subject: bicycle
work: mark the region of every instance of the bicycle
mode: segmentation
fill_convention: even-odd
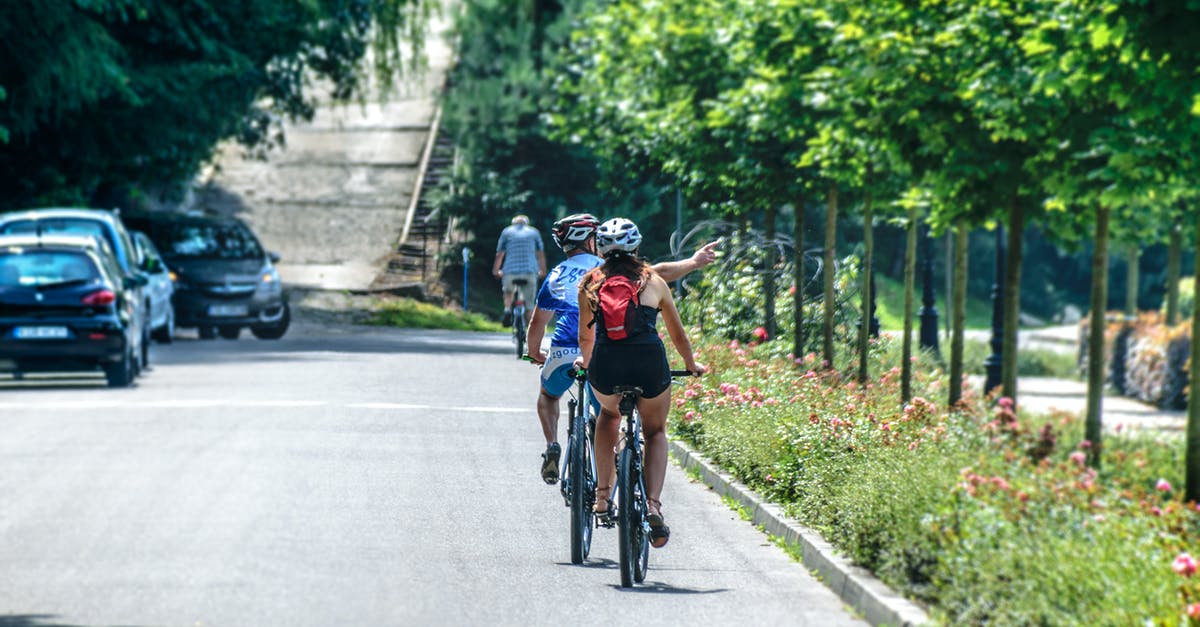
[[[526,305],[522,289],[527,283],[527,279],[512,279],[513,287],[514,291],[513,296],[512,313],[513,335],[516,345],[516,350],[517,358],[520,359],[525,355],[525,346],[527,329],[526,326],[527,322],[525,318],[526,309]]]
[[[592,511],[595,500],[596,469],[593,453],[594,449],[595,417],[587,410],[590,406],[586,370],[580,368],[570,373],[576,382],[576,392],[568,402],[568,432],[564,471],[561,480],[561,491],[566,505],[570,510],[571,564],[580,564],[588,557],[592,536],[596,521]]]
[[[627,588],[644,581],[648,569],[649,537],[648,507],[642,473],[643,465],[641,418],[635,403],[642,393],[642,389],[635,386],[614,386],[614,393],[620,395],[620,414],[625,417],[624,435],[616,458],[617,476],[613,491],[617,493],[614,502],[618,535],[621,586]],[[671,370],[671,378],[694,375],[688,370]]]

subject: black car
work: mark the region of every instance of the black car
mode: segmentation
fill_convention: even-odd
[[[197,328],[201,339],[211,339],[217,334],[235,340],[246,326],[259,339],[280,339],[286,332],[290,323],[290,311],[278,273],[274,266],[280,257],[266,251],[249,227],[236,218],[196,213],[159,212],[124,212],[121,217],[128,227],[146,233],[158,249],[167,265],[174,274],[175,290],[173,298],[176,326]]]
[[[129,386],[139,372],[139,358],[146,335],[138,298],[147,280],[141,275],[124,273],[117,263],[111,249],[102,239],[85,235],[0,235],[0,372],[11,372],[18,376],[28,372],[103,370],[109,385],[113,387]]]
[[[106,243],[107,248],[123,275],[144,275],[147,269],[139,258],[132,236],[121,220],[117,211],[91,208],[49,207],[17,211],[0,214],[0,235],[45,235],[59,233],[92,236]],[[150,336],[151,299],[146,288],[134,286],[133,290],[139,297],[137,301],[146,335]],[[148,367],[150,358],[150,341],[141,341],[138,369]]]

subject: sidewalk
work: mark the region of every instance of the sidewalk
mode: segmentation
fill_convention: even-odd
[[[1082,381],[1041,377],[1023,377],[1018,380],[1017,395],[1020,409],[1035,413],[1045,413],[1055,409],[1081,415],[1087,410],[1087,383]],[[1102,406],[1103,425],[1106,430],[1113,431],[1120,429],[1152,429],[1169,432],[1182,432],[1186,425],[1186,412],[1166,410],[1141,402],[1135,399],[1106,392]]]

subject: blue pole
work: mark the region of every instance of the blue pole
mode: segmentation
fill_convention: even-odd
[[[462,253],[464,266],[463,275],[463,310],[465,313],[468,309],[468,279],[469,259],[471,255],[470,248],[464,247]]]

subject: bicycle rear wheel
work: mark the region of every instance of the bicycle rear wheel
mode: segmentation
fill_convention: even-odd
[[[635,581],[644,581],[648,552],[642,549],[645,538],[641,528],[641,517],[638,510],[640,497],[632,452],[627,448],[621,451],[618,460],[617,486],[618,494],[618,535],[621,587],[632,587]]]
[[[594,522],[594,518],[591,512],[591,504],[594,499],[590,477],[590,457],[582,420],[578,417],[573,417],[576,424],[569,446],[570,450],[567,469],[569,484],[571,518],[571,560],[573,564],[581,564],[589,554]]]

